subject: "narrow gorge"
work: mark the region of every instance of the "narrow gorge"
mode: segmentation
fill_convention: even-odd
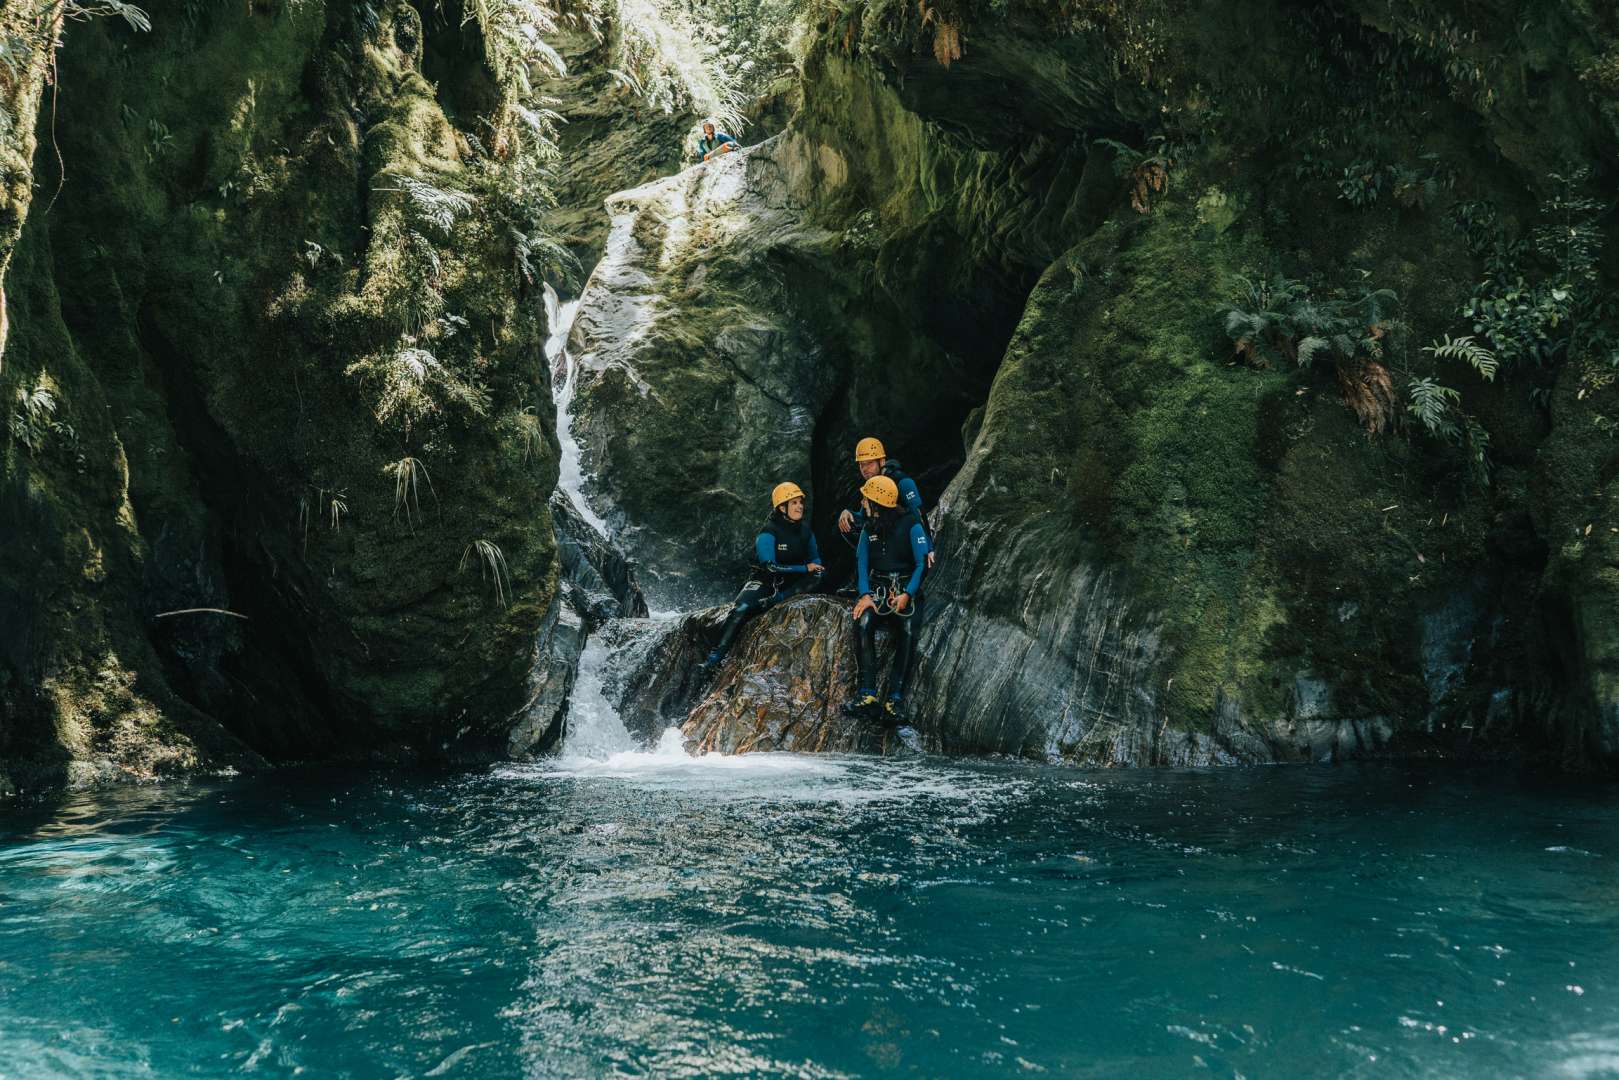
[[[733,593],[774,482],[802,483],[835,577],[852,565],[833,520],[854,494],[853,442],[877,433],[921,484],[939,543],[909,717],[926,752],[1096,765],[1201,765],[1403,756],[1519,760],[1602,773],[1619,763],[1619,582],[1612,188],[1619,137],[1619,21],[1604,7],[1447,3],[1042,5],[822,3],[790,42],[750,40],[742,151],[693,164],[694,99],[657,95],[612,7],[548,10],[542,33],[514,38],[490,8],[306,1],[235,6],[159,2],[135,18],[74,5],[7,9],[0,256],[5,296],[0,383],[0,794],[320,759],[394,764],[525,759],[557,750],[584,683],[644,745],[683,725],[689,750],[878,750],[891,741],[839,718],[854,663],[838,597],[798,600],[756,621],[712,687],[691,675]]]

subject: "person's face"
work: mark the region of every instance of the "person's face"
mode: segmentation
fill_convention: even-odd
[[[795,497],[784,504],[784,514],[789,521],[796,523],[804,518],[805,506],[805,501],[803,497]]]
[[[711,124],[703,124],[703,130],[705,137],[712,138],[715,133],[715,127]]]
[[[861,497],[861,505],[865,514],[868,518],[874,516],[875,511],[872,504],[868,498]]]
[[[862,479],[869,479],[879,473],[883,464],[883,459],[860,461],[857,464]]]

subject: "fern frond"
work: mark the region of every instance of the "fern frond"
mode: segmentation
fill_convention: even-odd
[[[1330,344],[1326,339],[1318,336],[1307,336],[1299,341],[1297,357],[1298,365],[1302,368],[1310,367],[1319,354],[1330,349]]]
[[[1487,381],[1492,381],[1499,370],[1499,360],[1491,350],[1476,342],[1471,334],[1452,339],[1447,333],[1443,343],[1436,342],[1422,349],[1438,359],[1452,359],[1461,360],[1469,364]]]
[[[1408,390],[1410,401],[1407,411],[1419,420],[1430,434],[1450,439],[1456,438],[1461,432],[1453,416],[1453,410],[1459,405],[1460,395],[1455,389],[1438,383],[1429,377],[1412,380]]]

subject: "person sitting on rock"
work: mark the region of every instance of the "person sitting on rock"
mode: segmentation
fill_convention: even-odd
[[[817,542],[806,515],[804,493],[794,482],[783,482],[774,487],[771,498],[773,511],[755,539],[753,574],[735,599],[733,607],[724,624],[719,641],[701,666],[704,673],[712,671],[728,652],[742,624],[747,620],[798,594],[814,591],[821,583],[824,573]]]
[[[859,690],[843,711],[854,718],[872,716],[877,708],[875,635],[879,621],[891,624],[894,641],[894,653],[889,679],[889,693],[882,710],[894,724],[902,718],[905,691],[914,658],[922,604],[920,591],[930,547],[924,526],[915,510],[902,504],[898,484],[890,477],[874,474],[861,486],[863,522],[856,552],[859,597],[851,613],[856,625]]]
[[[880,474],[894,481],[900,494],[900,500],[920,521],[928,541],[927,568],[932,568],[936,558],[931,535],[928,531],[922,510],[923,504],[919,489],[914,480],[902,470],[898,461],[887,457],[883,444],[876,437],[865,437],[858,441],[855,451],[855,460],[862,482]],[[845,535],[857,533],[864,521],[864,512],[860,505],[863,500],[858,499],[855,504],[840,512],[837,526]]]
[[[698,144],[698,160],[705,162],[715,156],[741,149],[740,144],[732,135],[716,131],[715,125],[711,122],[705,121],[702,127],[703,135]]]

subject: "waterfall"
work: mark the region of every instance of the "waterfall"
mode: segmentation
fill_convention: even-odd
[[[563,302],[550,284],[544,286],[545,305],[551,332],[545,344],[545,356],[551,376],[556,408],[556,428],[561,451],[558,485],[582,519],[605,538],[610,537],[607,524],[590,505],[584,494],[580,447],[572,431],[571,409],[577,387],[578,367],[566,347],[580,304],[579,298]]]
[[[561,764],[569,769],[588,768],[596,764],[625,766],[640,758],[667,762],[686,758],[678,728],[667,729],[651,753],[644,752],[624,725],[619,708],[608,694],[610,674],[631,659],[637,648],[673,627],[672,613],[661,613],[651,618],[613,620],[591,633],[581,654],[565,720]],[[586,499],[580,446],[573,434],[571,410],[577,387],[579,367],[567,347],[581,299],[563,301],[548,282],[544,287],[545,304],[551,332],[545,344],[545,355],[552,383],[556,409],[556,428],[561,451],[558,485],[579,517],[606,540],[611,541],[609,526]]]

